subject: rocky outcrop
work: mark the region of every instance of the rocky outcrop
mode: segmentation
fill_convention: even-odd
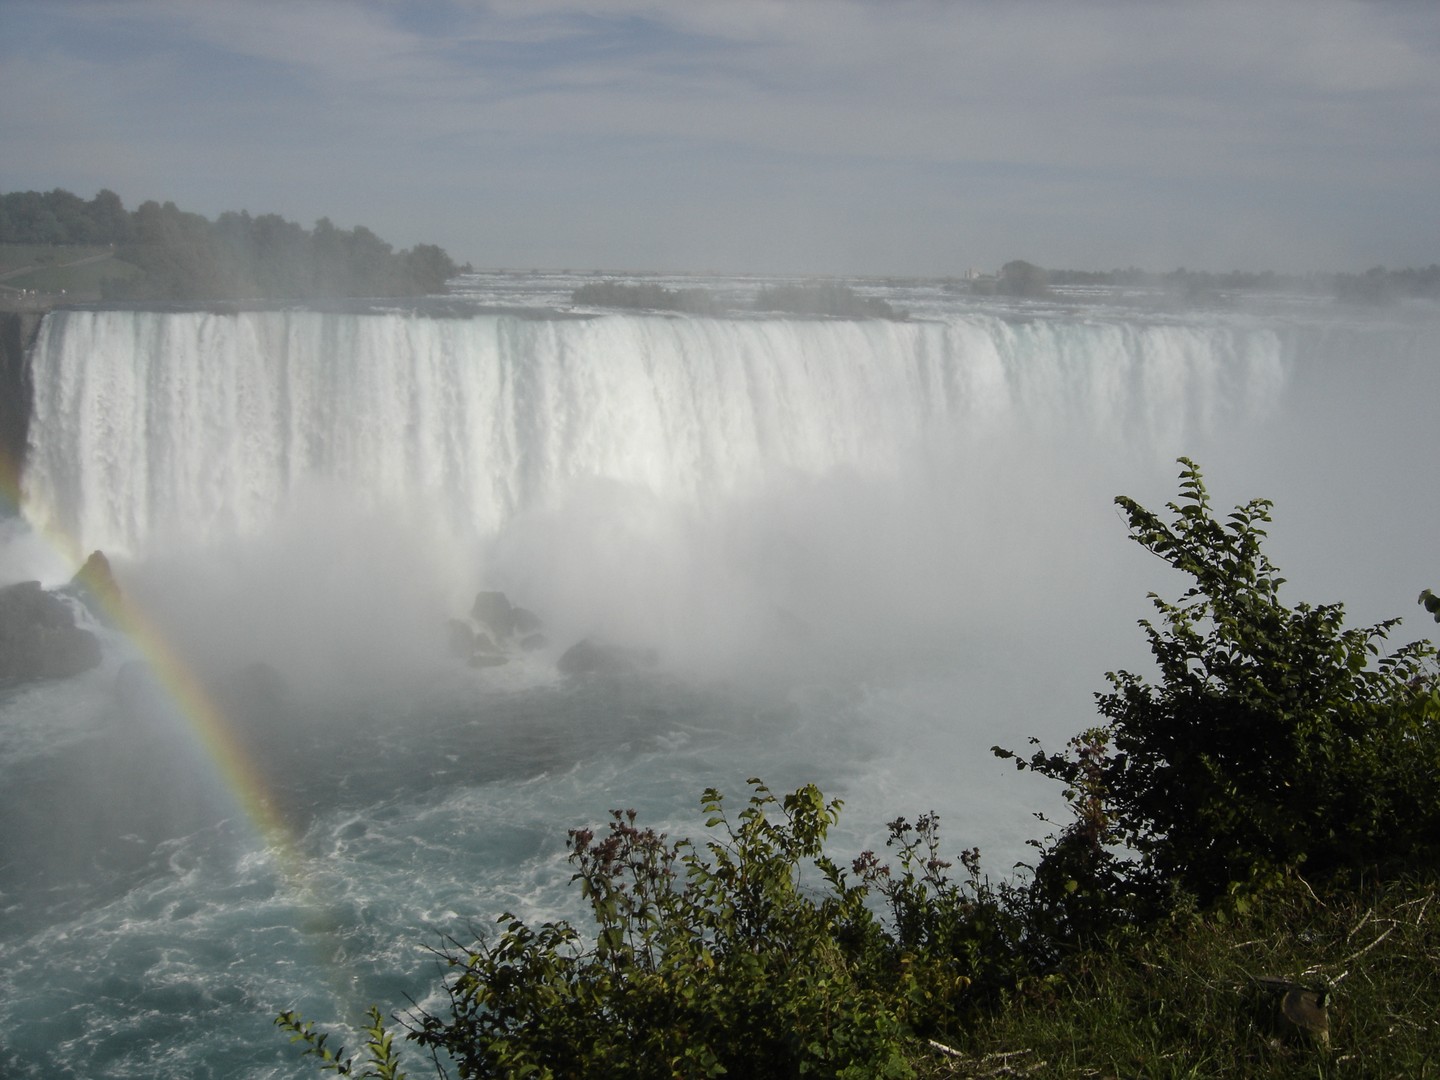
[[[108,558],[99,550],[91,553],[81,568],[61,591],[79,600],[98,618],[109,624],[119,617],[122,594],[112,572]]]
[[[567,649],[557,661],[557,668],[563,675],[574,676],[597,674],[610,675],[631,673],[642,668],[654,666],[658,658],[654,650],[632,648],[605,643],[586,638]]]
[[[39,582],[28,581],[0,589],[0,680],[17,681],[69,677],[98,666],[102,660],[101,646],[95,635],[76,625],[74,612],[64,600],[42,589]]]
[[[504,592],[486,590],[478,593],[472,606],[471,617],[474,621],[489,630],[494,637],[502,639],[509,637],[513,631],[514,608]]]
[[[485,590],[478,593],[472,606],[469,620],[452,619],[448,625],[451,654],[477,668],[503,666],[515,652],[535,652],[548,646],[541,619],[532,611],[512,604],[504,591]]]
[[[472,607],[471,618],[486,630],[497,647],[502,647],[514,641],[525,647],[525,642],[535,638],[543,628],[542,620],[532,611],[512,604],[504,592],[487,590],[479,592]],[[543,647],[543,637],[540,645],[533,644],[528,648]]]
[[[512,604],[505,592],[485,589],[476,595],[468,619],[452,619],[448,625],[451,654],[475,668],[497,667],[507,664],[519,653],[536,652],[550,647],[541,620],[533,611]],[[567,677],[621,675],[655,666],[659,657],[654,650],[618,645],[588,636],[566,649],[555,662],[558,672]]]

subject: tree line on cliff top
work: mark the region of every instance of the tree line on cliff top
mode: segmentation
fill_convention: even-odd
[[[441,247],[424,243],[399,252],[362,225],[343,230],[324,217],[308,230],[275,214],[252,215],[247,211],[221,213],[216,220],[181,210],[172,202],[147,201],[129,212],[115,193],[104,189],[88,202],[62,188],[44,193],[29,191],[0,195],[0,243],[51,245],[112,245],[118,258],[141,269],[137,276],[105,278],[101,288],[105,299],[178,301],[415,296],[443,291],[447,280],[461,270]]]

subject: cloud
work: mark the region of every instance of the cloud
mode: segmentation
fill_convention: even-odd
[[[1156,234],[1226,237],[1231,259],[1261,257],[1220,221],[1175,223],[1200,211],[1268,224],[1251,236],[1294,236],[1293,249],[1344,257],[1356,235],[1404,235],[1384,218],[1413,214],[1440,181],[1440,10],[1431,5],[1327,0],[1153,4],[1040,0],[726,0],[682,5],[665,0],[493,0],[486,2],[108,0],[57,5],[13,0],[2,17],[19,32],[0,50],[1,136],[37,147],[29,170],[75,176],[87,141],[96,149],[93,187],[106,186],[105,167],[143,174],[137,156],[194,190],[271,193],[318,215],[334,199],[359,211],[429,185],[445,195],[426,216],[414,207],[373,211],[363,219],[379,228],[386,213],[435,239],[454,226],[467,181],[473,207],[521,218],[545,250],[564,249],[563,238],[546,236],[541,210],[574,230],[586,212],[632,223],[632,201],[665,207],[672,223],[698,213],[736,229],[758,215],[772,231],[794,232],[782,212],[824,222],[849,217],[860,249],[893,249],[883,230],[984,238],[986,260],[1004,256],[1004,232],[1018,239],[1061,199],[1073,223],[1054,220],[1044,242],[1074,262],[1096,235],[1126,228],[1117,206],[1148,207],[1129,249],[1154,251]],[[918,230],[882,201],[889,190],[944,218]],[[939,265],[939,239],[915,261]],[[647,252],[665,248],[660,234],[635,242]]]

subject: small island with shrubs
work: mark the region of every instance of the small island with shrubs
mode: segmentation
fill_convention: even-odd
[[[833,282],[787,283],[762,286],[745,310],[752,312],[846,319],[906,320],[909,313],[897,309],[881,298],[864,296],[850,286]],[[631,284],[609,280],[584,284],[572,291],[571,302],[578,306],[672,312],[711,316],[732,313],[737,309],[728,309],[713,292],[705,289],[670,289],[654,283]]]
[[[698,315],[719,315],[724,309],[711,292],[704,289],[671,289],[652,283],[629,284],[609,279],[585,284],[572,291],[571,302],[577,306],[690,313]]]

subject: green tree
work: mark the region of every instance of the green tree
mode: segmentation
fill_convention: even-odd
[[[1043,268],[1023,260],[1014,260],[1005,264],[1001,269],[998,290],[1009,295],[1025,297],[1040,297],[1048,294],[1048,275]]]
[[[116,193],[104,188],[89,203],[61,188],[48,192],[17,192],[0,195],[0,243],[51,245],[74,244],[117,244],[120,258],[140,270],[139,275],[111,277],[102,283],[102,294],[111,299],[197,302],[221,299],[298,299],[351,296],[410,296],[442,291],[459,269],[440,247],[424,244],[399,252],[362,225],[345,232],[322,217],[312,233],[278,215],[225,212],[213,223],[203,216],[180,210],[174,202],[146,201],[128,214]]]
[[[37,244],[56,244],[65,242],[64,229],[42,194],[34,191],[9,193],[5,198],[6,217],[8,222],[8,232],[0,236],[0,241],[12,243]]]
[[[1126,497],[1118,498],[1133,539],[1193,580],[1175,603],[1151,594],[1160,622],[1141,621],[1158,669],[1158,682],[1123,670],[1107,675],[1112,690],[1096,697],[1106,724],[1062,754],[1035,753],[1028,762],[998,747],[996,753],[1065,783],[1072,801],[1083,811],[1041,860],[1037,877],[1049,873],[1082,897],[1088,888],[1118,903],[1118,892],[1135,889],[1155,900],[1176,884],[1206,904],[1301,868],[1310,880],[1323,881],[1369,870],[1435,864],[1440,854],[1440,699],[1435,648],[1422,641],[1384,652],[1394,619],[1370,627],[1345,629],[1342,604],[1286,606],[1280,599],[1281,576],[1261,548],[1272,504],[1252,499],[1221,520],[1214,513],[1198,467],[1182,458],[1181,496],[1168,521]]]
[[[88,216],[94,227],[94,242],[120,244],[128,242],[132,234],[132,228],[129,214],[125,210],[119,196],[109,189],[102,189],[87,205]]]

